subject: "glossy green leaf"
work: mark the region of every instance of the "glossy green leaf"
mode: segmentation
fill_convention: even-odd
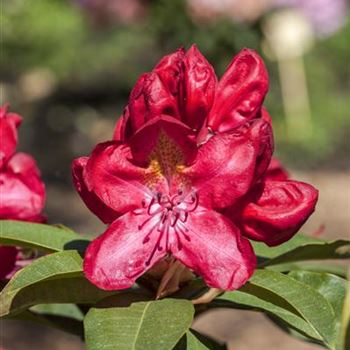
[[[321,294],[324,298],[328,300],[332,307],[334,311],[335,317],[335,330],[336,348],[341,349],[340,342],[340,331],[343,307],[344,302],[346,293],[346,286],[347,282],[342,278],[330,274],[305,271],[293,271],[287,275],[308,285]]]
[[[136,302],[127,307],[93,308],[87,314],[84,322],[87,350],[110,350],[121,349],[126,350],[130,349],[151,350],[158,349],[167,350],[173,349],[180,339],[188,330],[193,320],[194,310],[192,303],[188,300],[172,299],[163,299],[165,300]]]
[[[225,350],[226,346],[218,343],[212,339],[192,329],[186,333],[186,350]]]
[[[252,243],[256,254],[260,257],[265,258],[260,265],[260,267],[293,262],[309,260],[336,259],[345,259],[350,258],[350,241],[346,240],[340,240],[329,242],[318,240],[304,236],[300,235],[294,237],[291,241],[285,243],[280,246],[271,248],[266,246],[262,243]]]
[[[257,270],[253,276],[247,284],[237,292],[225,293],[217,299],[231,301],[249,308],[255,308],[264,310],[277,317],[301,332],[315,339],[319,339],[332,348],[334,348],[335,340],[335,313],[329,301],[313,288],[290,277],[274,271],[264,270]]]
[[[54,253],[40,258],[16,273],[0,294],[0,316],[3,316],[21,311],[29,307],[37,304],[56,303],[93,303],[111,294],[111,293],[103,291],[94,286],[85,279],[82,274],[82,259],[76,251],[65,251]]]
[[[224,350],[228,348],[224,345],[220,344],[211,338],[204,335],[192,329],[190,329],[181,339],[175,347],[174,350]]]
[[[83,321],[84,315],[77,305],[73,304],[40,304],[32,307],[30,310],[31,311],[41,315],[52,315],[65,317],[75,319],[79,321]]]
[[[311,287],[292,278],[277,272],[265,270],[258,270],[249,281],[256,286],[263,288],[280,296],[298,312],[322,338],[327,345],[334,347],[335,337],[335,315],[332,307],[328,301],[319,293]]]
[[[8,220],[0,220],[0,244],[7,245],[14,245],[24,247],[36,248],[45,251],[52,252],[75,249],[80,251],[84,251],[89,241],[85,238],[70,230],[61,227],[43,224],[25,222]]]
[[[312,237],[301,234],[298,234],[286,242],[282,244],[275,247],[268,247],[265,243],[261,242],[251,242],[254,248],[256,255],[260,257],[265,258],[271,259],[286,253],[296,248],[310,244],[323,244],[325,241]]]
[[[45,326],[52,328],[58,329],[71,334],[76,335],[82,338],[83,336],[83,325],[82,321],[77,320],[77,319],[57,314],[53,314],[49,313],[48,314],[42,313],[38,313],[34,311],[29,310],[25,310],[19,314],[13,315],[11,317],[7,317],[7,319],[12,320],[12,319],[16,320],[25,321]]]
[[[236,308],[251,309],[265,312],[270,315],[276,317],[292,328],[296,329],[312,339],[321,340],[322,338],[307,321],[306,321],[291,308],[292,307],[276,294],[263,288],[256,287],[252,284],[248,283],[240,290],[232,292],[227,292],[222,295],[212,303],[212,306],[217,307],[231,307]]]
[[[350,267],[349,269],[347,285],[347,290],[344,302],[343,307],[341,322],[340,338],[339,343],[342,350],[346,350],[350,349]]]
[[[341,265],[337,265],[329,263],[322,263],[321,265],[319,261],[311,261],[309,262],[299,262],[280,264],[276,265],[266,266],[267,269],[275,271],[282,272],[298,271],[300,270],[313,272],[328,273],[335,275],[339,277],[345,278],[347,271],[345,266]]]

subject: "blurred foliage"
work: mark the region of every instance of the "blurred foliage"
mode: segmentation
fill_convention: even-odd
[[[12,104],[12,108],[25,115],[27,126],[22,128],[23,143],[34,151],[45,174],[59,180],[69,179],[69,171],[57,176],[58,168],[67,169],[72,158],[90,151],[95,142],[110,138],[115,120],[127,100],[128,93],[139,75],[148,70],[165,54],[181,46],[188,47],[195,42],[220,75],[234,54],[243,47],[250,47],[259,50],[262,35],[259,23],[251,25],[239,24],[223,19],[208,23],[196,23],[189,17],[184,0],[147,0],[148,10],[146,16],[131,25],[116,23],[112,26],[94,27],[86,14],[71,0],[13,0],[3,3],[2,20],[2,59],[0,71],[5,89],[5,96]],[[342,159],[338,166],[344,166],[344,160],[349,149],[350,119],[349,113],[350,81],[350,23],[330,38],[317,42],[313,50],[305,56],[305,60],[311,103],[314,128],[313,136],[305,142],[288,142],[276,64],[266,59],[271,78],[271,89],[266,102],[274,121],[278,155],[290,164],[305,167],[336,164],[336,159]],[[22,86],[24,76],[39,68],[50,72],[55,86],[47,96],[28,99]]]

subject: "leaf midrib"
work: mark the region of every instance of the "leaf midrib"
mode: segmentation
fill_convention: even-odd
[[[137,328],[134,341],[132,345],[132,350],[136,350],[136,342],[137,344],[138,335],[140,334],[141,328],[143,322],[147,311],[151,303],[149,301],[145,306],[145,307],[142,313],[138,328]]]
[[[333,344],[328,342],[328,341],[320,331],[321,330],[316,329],[314,325],[308,319],[303,312],[301,312],[295,307],[294,303],[292,303],[287,299],[284,296],[278,295],[294,308],[307,323],[313,328],[316,333],[320,335],[325,342],[332,348]],[[261,286],[259,282],[255,282],[249,281],[253,284],[255,284],[258,286],[266,289],[275,294],[277,293],[272,289],[267,286]],[[327,304],[328,304],[331,310],[334,319],[335,321],[335,313],[331,305],[328,300],[324,298],[326,303]],[[303,284],[306,289],[309,289],[316,293],[320,294],[322,296],[320,293],[312,289],[312,288],[305,284]],[[294,280],[300,284],[302,284],[302,283],[296,280]]]

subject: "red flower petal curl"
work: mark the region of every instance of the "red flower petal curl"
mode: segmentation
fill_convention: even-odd
[[[270,246],[276,246],[288,240],[295,234],[314,211],[318,197],[318,191],[312,186],[303,182],[293,181],[265,181],[252,194],[252,200],[244,209],[241,215],[241,223],[244,233],[248,238],[264,242]]]
[[[12,113],[7,113],[8,107],[8,103],[0,107],[0,140],[1,138],[0,147],[0,167],[2,167],[7,160],[13,155],[16,149],[18,139],[17,130],[22,120],[22,119],[18,114]]]
[[[219,82],[215,97],[214,103],[209,115],[207,124],[213,131],[222,132],[232,130],[243,124],[248,120],[255,118],[261,107],[265,96],[268,90],[268,74],[263,61],[254,50],[244,49],[235,56],[223,76]]]
[[[130,149],[127,145],[112,141],[99,144],[95,148],[86,165],[83,176],[88,191],[95,193],[104,204],[112,210],[120,214],[125,213],[135,208],[139,207],[145,196],[152,196],[150,189],[146,186],[149,173],[145,169],[134,165],[131,161],[132,157]]]
[[[72,170],[73,182],[79,194],[88,208],[96,215],[105,223],[110,223],[114,221],[120,214],[109,207],[92,191],[89,191],[85,182],[84,175],[86,165],[89,159],[88,157],[81,157],[74,160],[72,164]]]
[[[170,54],[163,57],[153,70],[160,78],[162,82],[169,92],[172,95],[176,97],[179,91],[179,83],[182,78],[182,62],[184,58],[185,54],[185,49],[181,48]]]
[[[183,60],[183,76],[180,93],[181,118],[184,123],[193,129],[200,130],[204,122],[206,117],[212,106],[214,99],[217,79],[213,68],[200,52],[194,44],[187,52]]]
[[[164,114],[180,119],[176,96],[172,95],[157,73],[152,72],[143,75],[137,83],[131,94],[128,106],[129,106],[130,118],[131,126],[134,133],[147,122],[154,117]]]

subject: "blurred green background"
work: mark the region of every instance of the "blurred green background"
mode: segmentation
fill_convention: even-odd
[[[38,0],[11,0],[3,3],[2,20],[2,47],[1,74],[2,102],[9,101],[14,109],[25,117],[24,125],[21,129],[21,147],[34,153],[47,180],[62,183],[70,183],[69,164],[74,157],[89,153],[95,143],[111,138],[113,126],[127,101],[129,91],[140,74],[151,69],[162,56],[181,46],[187,48],[195,42],[213,65],[220,76],[231,59],[242,47],[249,47],[258,50],[264,57],[270,73],[271,83],[266,103],[274,122],[277,155],[288,165],[297,168],[345,168],[349,166],[350,113],[349,109],[350,87],[350,25],[349,20],[336,32],[326,38],[316,39],[311,49],[307,50],[302,58],[304,62],[311,109],[312,131],[307,137],[301,139],[288,134],[280,87],[278,64],[268,59],[262,49],[262,23],[276,10],[272,9],[261,13],[254,21],[235,21],[228,17],[212,15],[211,20],[197,20],[184,0],[171,0],[137,1],[138,7],[125,12],[128,2],[113,13],[108,9],[103,13],[103,0],[98,7],[90,8],[86,5],[90,1]]]

